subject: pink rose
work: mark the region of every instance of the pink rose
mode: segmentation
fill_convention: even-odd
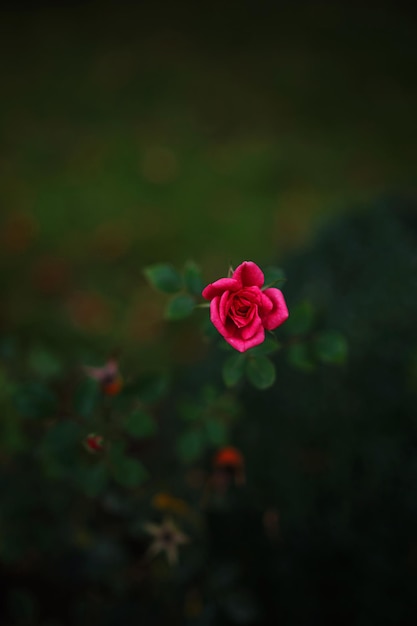
[[[264,275],[260,268],[253,262],[245,261],[237,267],[231,278],[221,278],[205,287],[202,293],[203,297],[210,301],[210,318],[214,326],[230,345],[238,351],[243,352],[262,343],[265,338],[265,330],[273,330],[282,324],[288,317],[289,313],[282,292],[276,288],[261,289],[264,283]]]

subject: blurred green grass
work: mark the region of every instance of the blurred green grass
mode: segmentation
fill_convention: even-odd
[[[150,343],[162,333],[158,298],[147,290],[141,269],[150,263],[168,260],[179,264],[191,257],[203,265],[207,281],[224,273],[229,264],[250,258],[263,262],[282,258],[283,253],[306,244],[316,225],[334,213],[398,189],[415,191],[416,95],[414,72],[417,53],[411,20],[402,10],[317,3],[262,5],[143,3],[137,6],[94,3],[73,6],[4,9],[0,25],[1,74],[2,78],[0,172],[1,233],[1,326],[30,335],[88,333],[109,347],[118,342],[130,349],[138,342]]]

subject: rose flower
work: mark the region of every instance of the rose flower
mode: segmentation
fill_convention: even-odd
[[[254,262],[245,261],[236,268],[231,277],[221,278],[205,287],[201,295],[210,302],[210,319],[217,330],[231,346],[240,352],[244,352],[249,349],[262,343],[265,338],[265,330],[274,330],[287,319],[289,314],[282,292],[276,288],[268,288],[261,290],[264,283],[264,275],[262,271]]]

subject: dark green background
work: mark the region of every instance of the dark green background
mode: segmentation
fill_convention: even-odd
[[[414,626],[416,611],[416,349],[416,69],[417,53],[413,11],[402,6],[320,2],[244,2],[160,3],[10,4],[0,12],[0,350],[1,360],[0,621],[7,626],[178,624],[195,626],[245,624],[304,626]],[[134,445],[136,458],[154,460],[153,488],[176,489],[186,498],[182,469],[173,457],[179,401],[210,377],[219,384],[223,353],[210,351],[193,323],[168,324],[163,320],[164,297],[149,289],[142,268],[161,260],[181,265],[191,257],[202,266],[205,282],[214,280],[244,260],[282,264],[289,278],[283,289],[291,309],[307,298],[316,309],[316,329],[339,329],[349,341],[349,360],[341,367],[320,366],[310,373],[292,368],[283,350],[276,355],[277,381],[272,391],[239,390],[242,415],[232,436],[247,458],[247,486],[230,494],[229,505],[206,512],[204,539],[197,536],[174,573],[137,567],[148,545],[138,529],[151,514],[148,493],[117,489],[80,450],[79,441],[89,423],[73,421],[73,392],[80,380],[80,364],[101,362],[118,349],[125,377],[174,367],[176,383],[158,411],[162,426],[157,443]],[[279,542],[267,541],[261,519],[268,507],[280,512]],[[193,616],[183,608],[194,592],[204,608]],[[190,505],[197,505],[199,495],[190,490]],[[209,456],[199,463],[208,472]]]
[[[416,50],[412,14],[404,9],[327,3],[130,3],[113,4],[97,2],[58,7],[49,2],[31,9],[27,4],[8,5],[0,21],[2,94],[1,103],[1,218],[6,222],[17,213],[30,235],[21,247],[0,246],[5,302],[2,298],[2,314],[8,324],[32,326],[39,315],[62,328],[79,323],[86,308],[96,320],[82,325],[125,342],[152,338],[154,310],[141,273],[142,266],[161,260],[180,262],[192,257],[202,264],[207,281],[223,273],[230,262],[236,266],[243,258],[267,262],[302,244],[326,217],[391,190],[415,189],[416,101],[415,74]],[[45,297],[41,276],[57,265],[66,284],[56,299]],[[79,292],[85,297],[76,313]],[[11,232],[3,225],[3,239]]]

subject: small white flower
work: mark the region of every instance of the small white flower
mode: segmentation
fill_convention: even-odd
[[[188,536],[178,529],[178,528],[172,520],[167,518],[160,525],[152,523],[148,523],[144,524],[144,530],[153,537],[153,541],[148,551],[153,555],[163,552],[166,554],[169,564],[174,565],[178,559],[178,547],[189,542],[190,540]]]

